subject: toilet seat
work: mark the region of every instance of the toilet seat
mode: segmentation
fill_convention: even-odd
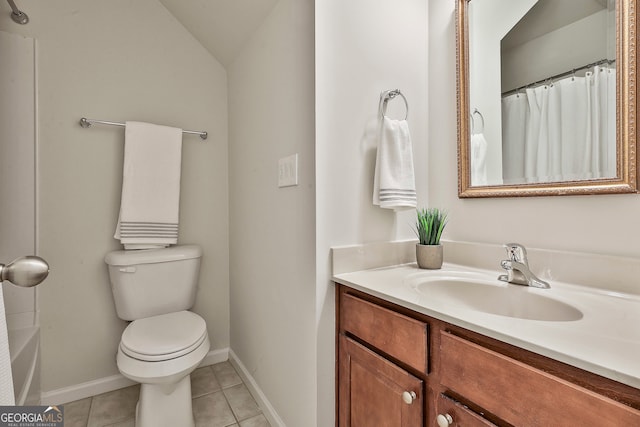
[[[136,320],[129,324],[123,333],[120,344],[120,350],[129,357],[142,361],[155,362],[171,360],[185,355],[197,349],[207,337],[206,323],[201,317],[194,313],[186,311],[172,313]]]

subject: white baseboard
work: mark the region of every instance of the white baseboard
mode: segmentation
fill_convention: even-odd
[[[41,405],[55,405],[62,404],[112,391],[136,384],[137,383],[119,374],[105,377],[90,381],[41,393]],[[206,366],[226,361],[229,357],[229,348],[210,351],[205,357],[199,366]]]
[[[135,382],[119,374],[105,377],[90,381],[41,393],[41,405],[57,405],[66,403],[126,387],[136,384]]]
[[[234,350],[229,349],[229,362],[233,365],[254,398],[260,407],[272,427],[286,427],[285,423],[281,419],[258,385],[255,380],[244,365],[233,351]]]
[[[207,366],[227,361],[229,358],[229,348],[225,348],[223,349],[213,350],[208,353],[203,360],[199,366]]]

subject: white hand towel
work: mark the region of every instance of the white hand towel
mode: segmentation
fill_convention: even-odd
[[[487,151],[487,142],[483,134],[471,134],[471,186],[484,186],[488,184],[487,175],[486,161]]]
[[[374,180],[373,204],[383,208],[399,210],[415,208],[417,204],[412,147],[408,124],[406,120],[392,120],[383,115],[377,153]]]
[[[126,122],[122,194],[120,213],[115,235],[127,249],[140,249],[166,246],[177,243],[178,234],[181,163],[182,129],[139,122]]]

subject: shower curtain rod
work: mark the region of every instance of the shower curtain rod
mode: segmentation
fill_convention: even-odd
[[[569,76],[573,74],[578,71],[588,69],[597,66],[605,64],[611,65],[617,61],[615,60],[604,59],[599,61],[575,68],[569,71],[565,72],[534,82],[502,93],[502,98],[519,92],[524,89],[531,87],[537,86],[560,78]]]
[[[26,13],[23,12],[18,8],[13,0],[7,0],[12,10],[11,17],[13,21],[19,24],[24,25],[28,23],[29,19]]]
[[[121,127],[125,127],[125,123],[123,123],[108,121],[90,119],[82,117],[79,122],[82,128],[87,128],[94,124],[100,124],[117,126]],[[198,131],[182,130],[182,134],[190,134],[199,135],[202,140],[206,140],[209,134],[205,131]]]

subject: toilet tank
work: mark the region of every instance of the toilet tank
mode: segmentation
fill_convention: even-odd
[[[202,254],[201,248],[196,245],[182,245],[168,248],[139,250],[124,250],[109,252],[104,259],[108,266],[111,287],[118,317],[124,320],[132,320],[189,309],[194,305],[198,285],[200,261]]]

